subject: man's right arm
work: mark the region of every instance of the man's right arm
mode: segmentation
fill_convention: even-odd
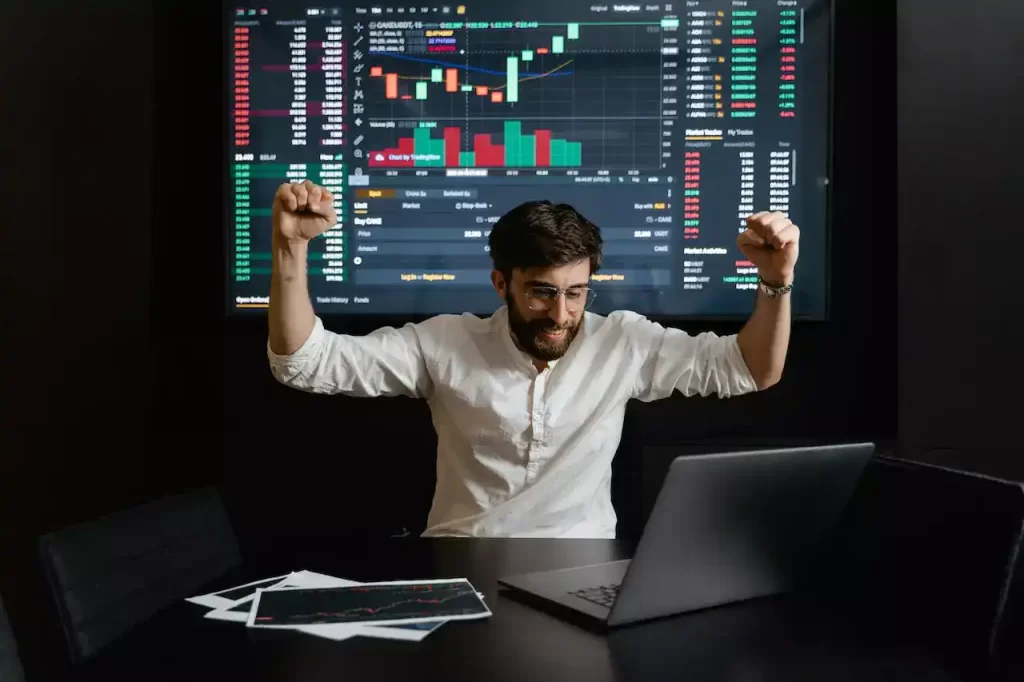
[[[307,180],[301,183],[283,183],[277,188],[271,208],[272,228],[272,269],[270,299],[268,315],[270,349],[277,354],[289,355],[293,353],[309,338],[314,326],[314,312],[309,298],[306,272],[308,245],[310,241],[337,224],[333,194]]]
[[[429,398],[433,389],[433,383],[428,369],[424,343],[431,340],[422,338],[435,332],[433,328],[440,320],[435,318],[419,325],[408,324],[401,328],[384,327],[364,336],[354,336],[328,331],[318,317],[314,317],[313,327],[307,339],[291,354],[277,354],[268,340],[267,351],[271,372],[278,381],[288,387],[308,392],[324,394],[340,394],[355,397],[401,396],[416,398]]]
[[[270,302],[268,313],[270,350],[277,355],[292,355],[309,338],[315,324],[315,314],[308,294],[307,271],[308,242],[288,242],[276,234],[273,236]]]
[[[272,266],[268,320],[269,329],[267,353],[273,375],[279,382],[296,389],[318,393],[338,393],[362,397],[403,395],[425,398],[431,388],[423,351],[421,333],[429,330],[429,325],[419,326],[407,325],[401,329],[383,328],[361,337],[338,334],[326,330],[315,314],[308,292],[307,271],[308,241],[336,224],[332,194],[310,182],[286,184],[279,188],[273,207]]]

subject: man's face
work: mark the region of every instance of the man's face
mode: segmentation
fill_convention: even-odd
[[[497,270],[492,275],[492,280],[497,291],[507,304],[511,331],[520,349],[539,360],[546,361],[556,360],[565,354],[579,331],[585,310],[586,292],[575,292],[575,303],[563,295],[547,300],[529,293],[545,291],[539,287],[554,287],[563,291],[589,287],[590,263],[585,260],[573,264],[551,268],[514,269],[510,283]]]

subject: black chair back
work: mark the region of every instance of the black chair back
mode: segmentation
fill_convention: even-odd
[[[930,465],[879,456],[869,464],[851,503],[830,543],[821,577],[828,594],[861,623],[863,630],[888,631],[902,641],[940,652],[961,670],[1003,678],[1004,670],[1020,670],[1022,649],[1019,645],[1024,602],[1024,484]]]
[[[0,682],[21,682],[25,679],[18,652],[18,647],[4,609],[2,598],[0,598]]]
[[[159,500],[48,534],[40,539],[39,550],[73,663],[86,659],[176,601],[186,598],[229,569],[241,563],[239,547],[227,513],[216,490],[209,488]]]

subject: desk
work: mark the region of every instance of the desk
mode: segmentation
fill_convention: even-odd
[[[926,656],[874,641],[853,630],[839,636],[836,624],[813,619],[791,599],[772,599],[661,620],[601,635],[581,628],[523,604],[498,589],[497,577],[512,573],[568,567],[629,557],[623,542],[605,540],[399,539],[374,543],[343,544],[327,552],[304,551],[252,563],[236,575],[225,576],[211,590],[293,570],[307,569],[360,581],[466,577],[483,593],[494,615],[488,620],[448,623],[420,643],[355,638],[337,643],[301,633],[258,630],[202,618],[203,609],[182,601],[81,667],[75,677],[82,680],[215,681],[354,682],[360,680],[429,680],[486,682],[644,680],[786,681],[958,680]]]

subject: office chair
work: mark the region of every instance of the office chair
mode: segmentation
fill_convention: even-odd
[[[0,682],[23,682],[25,678],[18,653],[18,647],[4,609],[2,598],[0,598]]]
[[[190,596],[221,574],[241,563],[239,547],[227,513],[216,490],[208,488],[159,500],[48,534],[39,539],[39,547],[43,568],[53,596],[72,662],[84,661],[172,603]]]
[[[832,538],[830,551],[824,554],[821,575],[823,594],[851,617],[869,624],[874,631],[889,630],[904,642],[914,642],[943,653],[948,661],[974,673],[980,671],[999,679],[1024,679],[1024,651],[1019,644],[1024,633],[1024,483],[889,457],[876,457],[869,465],[851,503]]]

